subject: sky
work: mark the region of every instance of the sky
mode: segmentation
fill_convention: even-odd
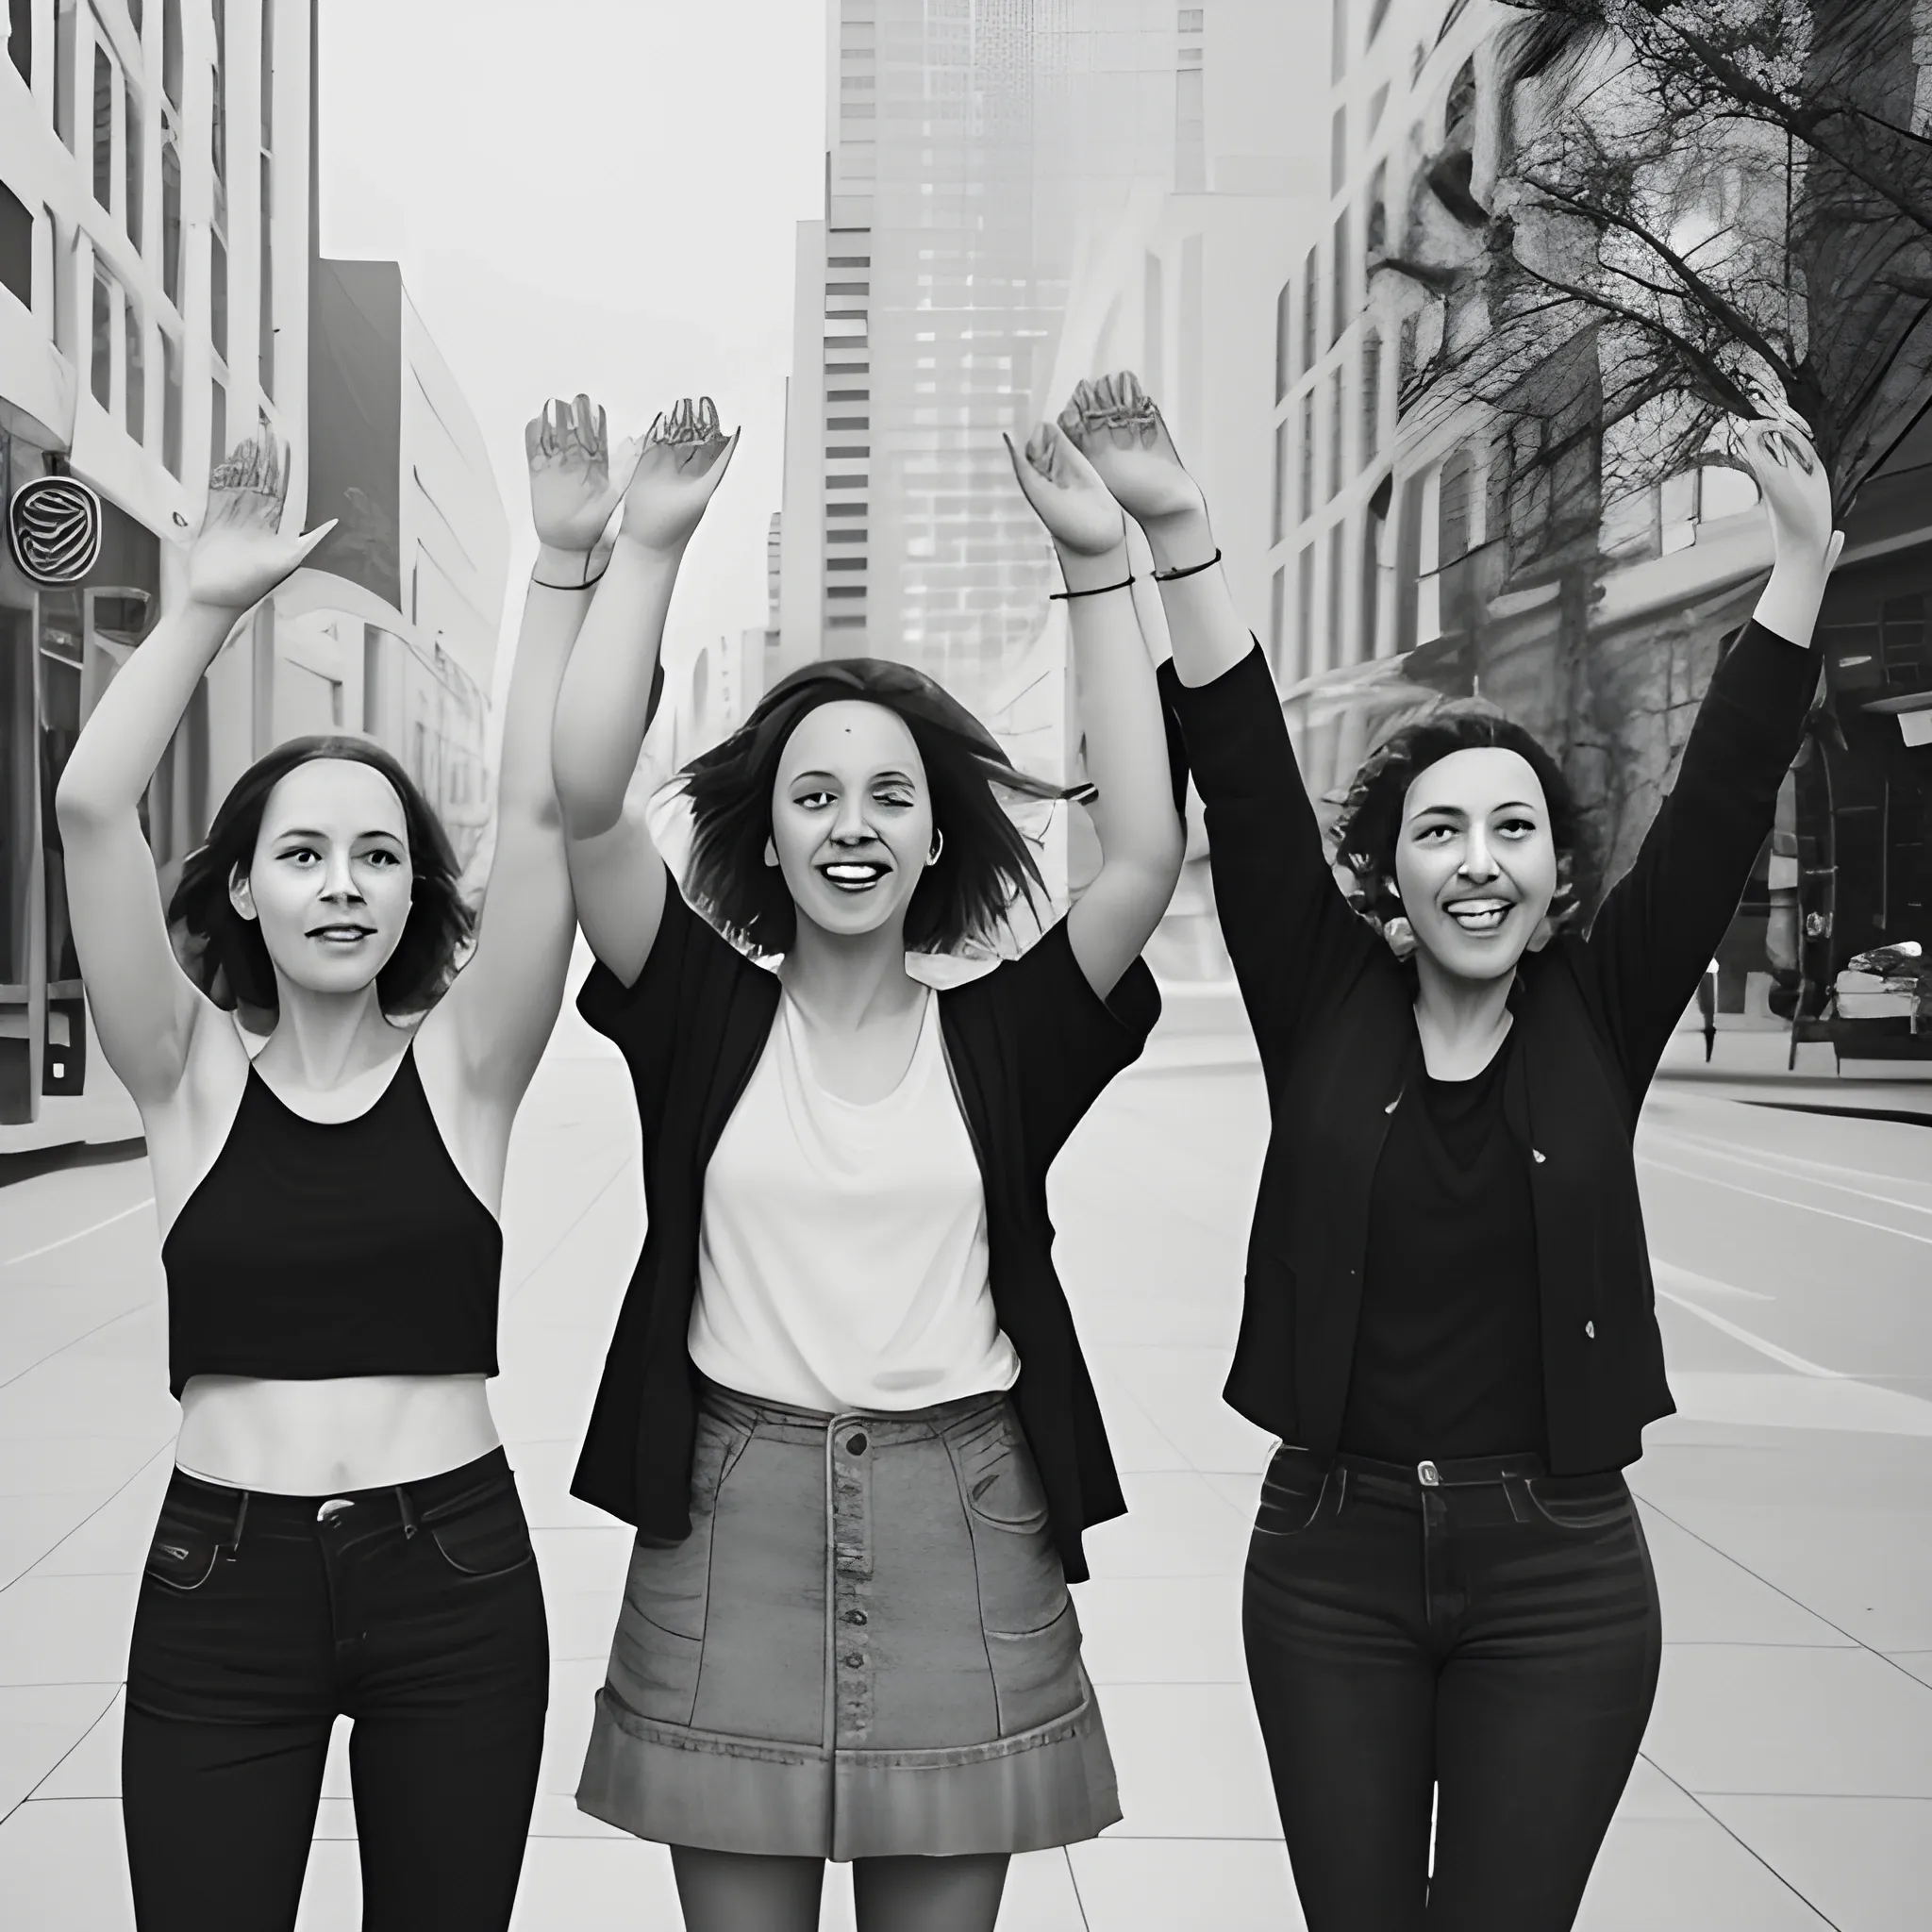
[[[725,425],[743,425],[733,466],[688,554],[669,622],[667,657],[765,621],[766,526],[781,497],[784,382],[790,372],[795,224],[823,213],[825,11],[818,0],[327,0],[321,8],[321,243],[325,256],[399,260],[406,289],[468,397],[491,453],[512,535],[500,690],[535,544],[529,526],[522,427],[547,397],[585,391],[607,407],[614,438],[642,432],[657,410],[687,393],[712,393]]]

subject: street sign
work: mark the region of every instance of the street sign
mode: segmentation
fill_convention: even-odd
[[[29,580],[43,586],[64,586],[83,580],[98,559],[103,535],[103,504],[93,490],[68,474],[32,478],[13,491],[7,517],[8,547],[15,564]]]

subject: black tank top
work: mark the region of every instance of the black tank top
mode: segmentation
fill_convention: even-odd
[[[176,1218],[161,1248],[168,1288],[171,1390],[177,1399],[191,1375],[208,1374],[272,1379],[319,1379],[367,1375],[497,1374],[496,1336],[502,1230],[450,1159],[422,1086],[411,1043],[381,1096],[363,1115],[338,1124],[315,1124],[286,1107],[251,1065],[240,1108],[222,1151]]]

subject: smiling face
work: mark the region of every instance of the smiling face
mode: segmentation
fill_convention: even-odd
[[[860,699],[820,705],[800,721],[781,753],[772,803],[772,837],[766,858],[775,858],[799,915],[828,934],[848,938],[903,924],[907,908],[926,866],[934,840],[934,817],[924,767],[908,727],[891,709]]]
[[[1395,886],[1422,953],[1457,978],[1492,979],[1512,971],[1549,910],[1558,882],[1557,858],[1544,791],[1530,764],[1516,751],[1487,745],[1451,752],[1419,773],[1408,788],[1395,850]]]
[[[279,979],[321,994],[357,993],[371,985],[397,949],[411,911],[412,876],[403,803],[380,771],[352,759],[320,758],[296,766],[269,793],[249,870],[230,882],[230,899],[242,917],[255,919]]]

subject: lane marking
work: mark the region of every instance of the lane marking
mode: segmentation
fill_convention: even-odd
[[[1786,1367],[1805,1375],[1822,1379],[1856,1381],[1859,1378],[1824,1367],[1783,1348],[1687,1298],[1658,1286],[1656,1291],[1658,1296],[1686,1310],[1735,1340]]]
[[[1720,1188],[1791,1208],[1799,1212],[1844,1222],[1872,1231],[1932,1246],[1932,1235],[1920,1234],[1859,1216],[1840,1212],[1792,1199],[1789,1195],[1770,1193],[1712,1175],[1696,1174],[1641,1153],[1636,1158],[1639,1165],[1652,1167],[1696,1185]]]
[[[11,1257],[1,1266],[11,1267],[41,1257],[76,1241],[154,1206],[154,1197],[149,1195],[134,1205],[88,1226],[32,1250]]]
[[[1932,1206],[1825,1177],[1828,1173],[1857,1172],[1790,1156],[1759,1158],[1693,1137],[1664,1129],[1652,1129],[1649,1138],[1677,1149],[1746,1167],[1760,1173],[1789,1178],[1809,1186],[1839,1191],[1898,1208],[1906,1212],[1932,1215]]]

